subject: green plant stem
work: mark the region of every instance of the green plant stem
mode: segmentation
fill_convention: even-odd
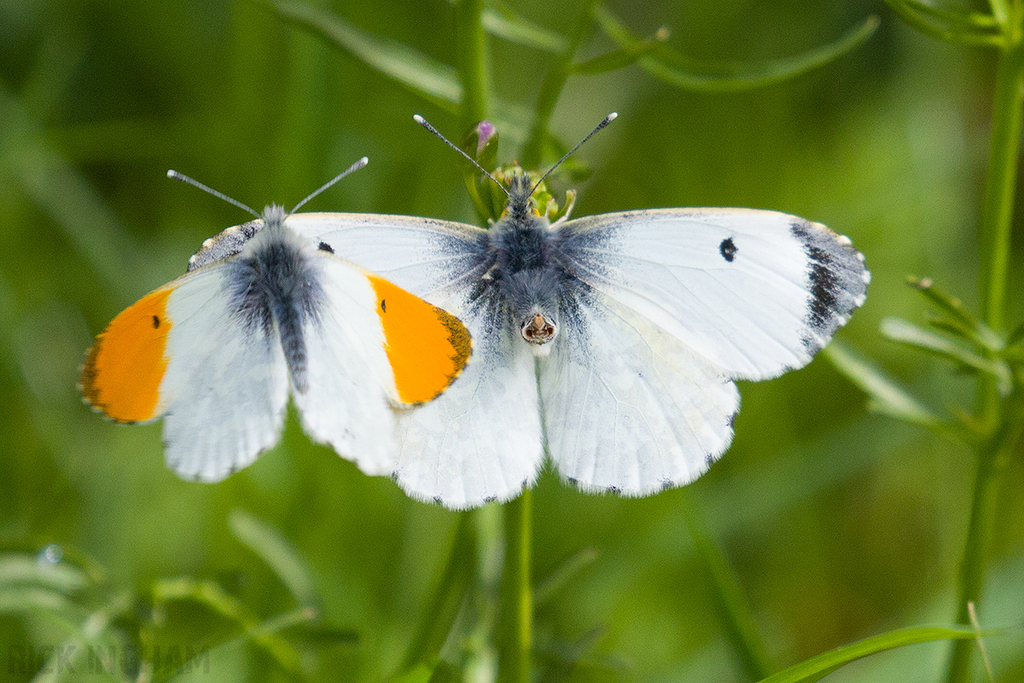
[[[489,67],[489,59],[486,41],[486,33],[482,24],[483,0],[459,0],[456,10],[458,66],[463,88],[462,117],[461,125],[464,131],[487,117],[490,98]]]
[[[681,508],[698,556],[708,574],[715,591],[715,597],[728,638],[737,652],[750,679],[758,681],[768,676],[775,670],[768,657],[752,612],[735,575],[723,554],[710,538],[703,520],[687,491]]]
[[[957,622],[970,625],[969,603],[979,604],[982,595],[988,556],[997,521],[997,504],[1002,482],[1002,475],[1019,440],[1024,426],[1019,415],[1014,415],[1008,423],[979,453],[979,465],[974,488],[970,522],[961,566]],[[971,679],[973,657],[976,646],[972,641],[956,641],[950,660],[947,679],[948,683],[965,683]]]
[[[519,497],[505,506],[505,535],[506,539],[504,572],[502,579],[502,616],[500,633],[502,639],[499,656],[500,668],[498,680],[502,683],[527,683],[530,679],[530,665],[532,650],[532,618],[533,600],[531,578],[531,537],[532,527],[530,490],[526,489]]]
[[[1006,41],[1000,52],[996,76],[990,157],[981,226],[982,265],[981,297],[984,322],[994,330],[1004,330],[1005,324],[1007,276],[1009,267],[1011,228],[1015,196],[1024,89],[1024,43],[1021,39],[1020,3],[1013,3],[1004,29]],[[971,513],[960,571],[958,598],[958,622],[969,624],[968,602],[980,603],[991,541],[997,521],[996,508],[1005,463],[1019,436],[1019,428],[1009,424],[994,381],[986,377],[979,385],[979,421],[993,431],[993,435],[979,451]],[[971,679],[974,642],[958,641],[953,648],[947,676],[948,683],[965,683]]]
[[[575,54],[592,25],[594,8],[597,0],[586,0],[566,49],[553,63],[546,74],[539,90],[533,123],[529,138],[522,151],[521,162],[525,168],[536,168],[543,160],[544,145],[548,134],[548,127],[552,113],[570,73]]]
[[[997,69],[989,168],[982,217],[983,276],[981,296],[984,320],[991,328],[1000,330],[1005,328],[1007,274],[1010,260],[1010,239],[1015,196],[1019,148],[1021,137],[1022,91],[1024,87],[1024,45],[1018,37],[1015,43],[1001,52]]]
[[[441,576],[436,591],[431,598],[416,632],[403,659],[402,670],[407,671],[438,656],[445,641],[455,621],[473,577],[476,558],[476,542],[475,525],[472,511],[464,511],[460,515],[449,558]]]

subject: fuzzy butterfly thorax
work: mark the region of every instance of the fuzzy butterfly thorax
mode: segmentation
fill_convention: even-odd
[[[559,233],[545,213],[540,212],[534,200],[536,181],[516,165],[506,177],[508,188],[508,198],[501,218],[488,231],[490,252],[494,260],[491,272],[492,294],[497,297],[500,306],[509,311],[518,328],[521,337],[536,355],[545,357],[550,351],[548,344],[558,336],[562,293],[560,283],[566,278],[558,248]],[[546,208],[550,208],[554,201],[545,201]]]

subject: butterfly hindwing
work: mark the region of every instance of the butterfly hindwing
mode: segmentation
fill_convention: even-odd
[[[563,331],[549,357],[542,361],[539,377],[549,454],[561,475],[585,490],[610,490],[627,495],[645,495],[669,486],[687,483],[699,477],[731,443],[733,418],[739,403],[737,388],[721,371],[631,310],[604,295],[584,289],[576,293],[581,300],[563,309]]]
[[[412,495],[423,500],[434,500],[454,508],[472,507],[494,500],[506,500],[519,494],[523,487],[533,483],[543,457],[538,391],[535,376],[533,355],[500,327],[495,328],[491,310],[481,307],[474,310],[451,306],[473,333],[476,343],[473,360],[455,383],[437,400],[404,412],[399,417],[400,457],[394,475],[401,486]]]

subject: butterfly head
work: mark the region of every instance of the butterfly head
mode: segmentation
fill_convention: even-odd
[[[507,278],[505,290],[521,337],[537,356],[546,356],[550,351],[553,343],[560,331],[560,289],[559,285],[560,279],[558,272],[552,268],[532,268],[516,272]]]
[[[519,222],[542,218],[553,224],[563,221],[570,215],[575,202],[576,194],[574,190],[567,190],[564,203],[560,203],[548,189],[538,173],[525,171],[517,163],[502,166],[493,172],[492,176],[499,185],[492,185],[496,196],[499,189],[504,193],[504,203],[498,202],[496,206],[503,206],[497,219],[502,219]]]

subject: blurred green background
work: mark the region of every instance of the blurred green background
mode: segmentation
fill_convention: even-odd
[[[173,167],[257,208],[273,201],[291,205],[364,154],[372,163],[308,205],[308,210],[398,213],[475,221],[455,156],[410,120],[418,112],[454,138],[462,133],[459,119],[255,3],[242,1],[0,0],[0,542],[3,550],[34,555],[51,543],[96,580],[88,605],[125,590],[144,597],[155,580],[182,576],[214,580],[261,619],[290,610],[296,602],[273,570],[230,532],[228,513],[242,508],[277,529],[309,567],[326,623],[359,633],[359,642],[302,642],[301,675],[316,680],[380,680],[397,669],[448,556],[459,514],[408,499],[391,480],[367,477],[327,448],[312,445],[292,418],[281,443],[253,465],[216,486],[179,481],[163,464],[159,424],[129,428],[111,424],[84,406],[74,384],[92,337],[122,308],[180,274],[202,240],[248,217],[229,205],[164,177]],[[578,494],[547,470],[534,491],[534,577],[539,582],[575,554],[592,548],[595,558],[536,611],[536,645],[547,654],[587,646],[570,680],[743,681],[746,674],[726,635],[683,514],[691,504],[736,573],[772,660],[780,667],[873,633],[924,623],[951,624],[975,465],[968,449],[865,410],[863,395],[821,357],[807,368],[761,385],[746,384],[733,447],[705,476],[691,486],[636,500]],[[977,298],[977,221],[988,151],[993,54],[931,41],[901,24],[881,1],[611,0],[606,6],[640,36],[667,25],[672,48],[701,59],[758,64],[833,43],[872,13],[883,21],[871,39],[833,63],[780,84],[731,94],[686,93],[633,66],[602,75],[572,77],[555,110],[550,130],[570,145],[613,109],[620,118],[576,155],[593,173],[580,184],[575,215],[649,207],[738,206],[777,209],[820,221],[851,237],[874,273],[866,304],[837,337],[938,407],[971,406],[974,382],[879,337],[879,321],[894,314],[920,322],[927,307],[904,283],[907,274],[928,275],[973,306]],[[455,65],[454,8],[445,2],[307,0],[359,27],[409,45],[441,62]],[[1007,475],[982,624],[1019,623],[1024,602],[1024,470],[1018,457]],[[493,95],[512,110],[530,112],[552,55],[490,37]],[[31,680],[19,653],[62,643],[68,631],[43,611],[21,614],[0,598],[0,680]],[[831,676],[834,681],[933,681],[941,677],[949,644],[921,644],[859,662]],[[210,668],[179,680],[288,680],[293,678],[259,647],[237,638],[211,652]],[[192,602],[171,609],[156,642],[214,646],[238,635],[231,623]],[[582,8],[577,1],[528,0],[516,9],[535,23],[567,36]],[[1019,631],[987,643],[999,681],[1024,680],[1024,640]],[[596,56],[614,45],[594,29],[580,55]],[[516,157],[523,138],[503,129],[501,161]],[[1012,321],[1021,318],[1021,277],[1012,276]]]

